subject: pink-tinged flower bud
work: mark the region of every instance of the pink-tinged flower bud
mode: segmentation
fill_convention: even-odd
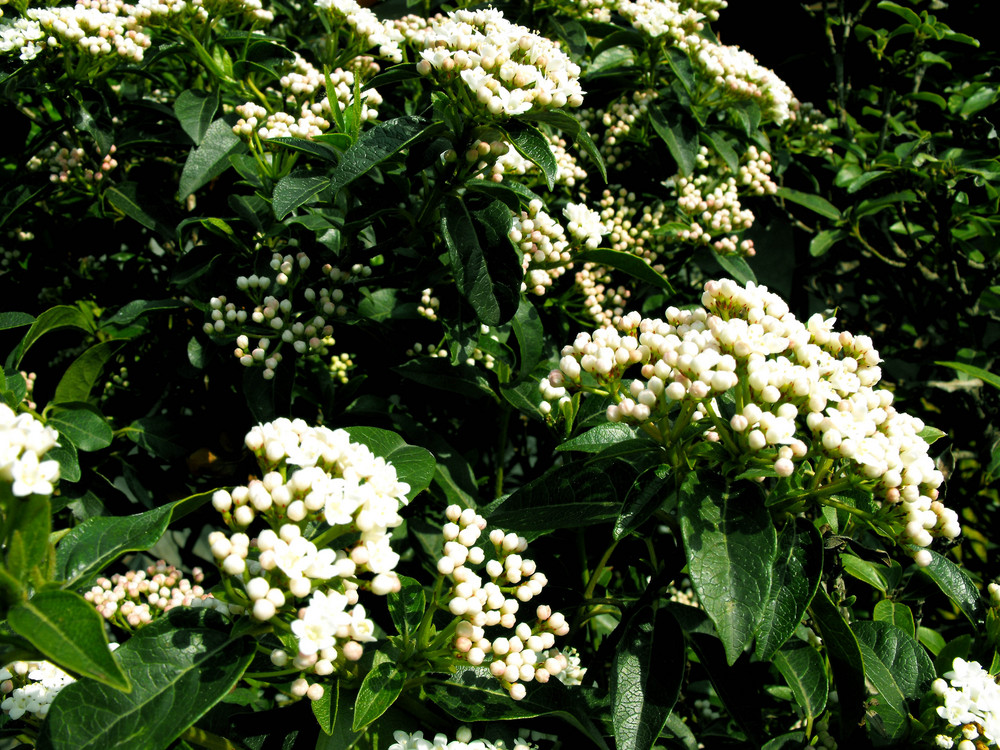
[[[360,660],[363,654],[363,648],[361,644],[355,641],[349,641],[343,645],[342,650],[345,658],[349,661],[356,661]]]

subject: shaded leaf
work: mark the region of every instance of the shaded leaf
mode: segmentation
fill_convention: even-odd
[[[876,603],[873,614],[873,619],[882,622],[886,622],[902,630],[911,637],[915,637],[915,621],[911,610],[904,604],[887,600],[883,600]]]
[[[401,591],[389,593],[387,598],[390,615],[397,630],[401,635],[406,636],[415,633],[424,613],[425,605],[425,594],[422,585],[414,579],[400,575]]]
[[[438,131],[437,124],[428,125],[428,120],[414,116],[403,116],[379,124],[361,134],[357,141],[342,155],[340,163],[331,175],[330,186],[334,193],[421,138],[429,137]]]
[[[825,708],[828,695],[828,684],[824,661],[818,651],[808,644],[798,641],[787,644],[774,654],[772,660],[792,691],[797,704],[806,716],[813,718],[820,716]]]
[[[229,155],[245,152],[247,148],[241,139],[233,132],[231,123],[221,118],[211,123],[200,144],[190,152],[183,168],[178,185],[179,196],[182,200],[224,172],[230,166]]]
[[[57,386],[52,401],[53,403],[76,402],[83,402],[89,399],[91,391],[101,375],[105,364],[123,344],[117,341],[108,341],[93,346],[80,355],[67,369]]]
[[[505,126],[505,131],[509,140],[519,154],[537,165],[541,170],[545,178],[548,189],[552,191],[558,172],[558,165],[550,143],[547,137],[535,127],[527,123],[515,120],[508,122]]]
[[[190,89],[180,93],[174,103],[173,108],[183,130],[192,140],[196,146],[201,144],[211,124],[219,103],[219,96],[218,91],[207,92],[202,90]]]
[[[608,422],[596,426],[584,433],[563,443],[556,447],[556,451],[578,451],[588,453],[597,453],[616,443],[634,438],[636,433],[629,426],[621,423],[612,423]]]
[[[932,558],[930,565],[921,569],[923,573],[932,579],[946,596],[950,598],[966,616],[973,625],[977,625],[982,619],[984,615],[984,605],[980,592],[961,568],[937,552],[930,551]]]
[[[358,692],[354,708],[353,731],[359,731],[381,716],[395,701],[401,693],[406,676],[397,669],[396,659],[382,651],[378,651],[375,655],[371,670],[365,677]]]
[[[309,202],[329,186],[329,178],[315,175],[299,170],[281,179],[275,186],[272,198],[272,205],[275,217],[280,220],[299,207]]]
[[[820,196],[799,191],[784,187],[779,187],[776,194],[780,197],[803,206],[828,219],[834,220],[838,220],[842,218],[841,212],[828,201]]]

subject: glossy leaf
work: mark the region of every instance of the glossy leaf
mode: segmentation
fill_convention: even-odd
[[[408,444],[396,433],[378,428],[360,426],[345,428],[353,441],[363,443],[377,456],[381,457],[393,465],[399,480],[411,485],[406,497],[411,500],[429,486],[434,476],[435,464],[434,456],[426,449]]]
[[[635,437],[634,431],[629,426],[621,423],[609,423],[598,424],[586,432],[557,446],[556,451],[577,451],[587,453],[599,453],[611,445]]]
[[[225,622],[217,612],[206,609],[177,608],[136,632],[114,653],[133,686],[130,694],[117,691],[91,680],[82,680],[64,688],[52,706],[39,738],[39,748],[58,750],[162,750],[230,692],[252,659],[255,647],[252,638],[230,638]]]
[[[520,374],[524,376],[531,372],[541,359],[544,345],[544,332],[540,318],[536,310],[528,300],[522,297],[517,310],[511,321],[511,325],[519,347]]]
[[[89,332],[93,330],[92,320],[78,308],[69,306],[56,306],[45,311],[34,321],[17,348],[8,359],[8,365],[19,366],[24,356],[34,343],[43,335],[54,330],[70,327],[81,329]]]
[[[510,121],[506,126],[506,133],[511,143],[520,155],[534,163],[541,169],[549,190],[553,189],[555,179],[558,173],[558,165],[549,140],[544,134],[535,127],[527,123],[516,121]]]
[[[809,248],[809,252],[812,257],[821,257],[827,253],[832,247],[846,235],[842,230],[823,230],[816,234],[810,242]]]
[[[615,731],[616,747],[620,750],[647,750],[653,746],[677,699],[684,676],[685,650],[683,635],[678,625],[669,612],[662,610],[658,612],[646,604],[621,625],[623,632],[612,662],[610,678],[610,690],[612,705],[612,721]]]
[[[966,616],[973,625],[977,625],[982,619],[984,615],[984,605],[980,592],[961,568],[937,552],[931,551],[931,564],[921,570],[936,583],[943,593],[951,599]]]
[[[840,738],[846,741],[856,729],[864,713],[864,705],[866,694],[862,652],[854,633],[845,621],[824,588],[820,587],[813,598],[810,608],[814,623],[819,630],[829,659],[841,709],[840,716]]]
[[[977,378],[994,387],[1000,389],[1000,376],[994,374],[984,369],[960,362],[936,362],[935,364],[948,367],[971,376]]]
[[[911,637],[915,637],[915,624],[912,612],[904,603],[887,600],[882,600],[875,604],[873,615],[875,621],[885,622],[899,628]]]
[[[104,417],[97,408],[86,403],[77,401],[60,404],[54,408],[47,420],[47,425],[59,431],[60,435],[70,440],[80,451],[94,451],[102,449],[110,445],[113,438],[113,431]]]
[[[130,691],[130,680],[123,672],[109,648],[104,629],[104,620],[89,602],[75,592],[51,589],[38,592],[29,600],[12,608],[8,614],[8,623],[14,631],[25,638],[51,661],[68,671],[91,679],[111,688],[109,692]]]
[[[90,348],[78,357],[69,367],[63,375],[58,384],[53,399],[53,403],[74,402],[83,402],[89,399],[91,391],[98,380],[106,363],[122,345],[120,341],[108,341],[96,345]]]
[[[325,177],[313,175],[307,172],[294,172],[279,181],[275,187],[272,198],[272,205],[275,217],[280,220],[296,209],[308,203],[329,186],[329,180]]]
[[[109,203],[124,214],[148,229],[157,229],[157,220],[140,206],[138,195],[139,185],[133,182],[123,182],[106,188],[105,195]]]
[[[604,248],[577,252],[574,257],[580,262],[591,262],[619,270],[639,280],[666,291],[673,291],[669,281],[661,274],[652,268],[646,261],[631,253]]]
[[[161,299],[159,300],[135,300],[124,305],[113,315],[101,324],[103,329],[106,325],[125,326],[133,322],[137,319],[151,312],[184,308],[185,304],[179,300],[171,299]]]
[[[673,488],[675,480],[668,465],[654,466],[644,472],[629,491],[622,505],[620,513],[613,530],[613,538],[620,540],[637,529],[656,512],[662,508],[669,510],[677,501]],[[650,449],[647,442],[644,449]],[[632,442],[646,442],[637,440]]]
[[[828,682],[823,658],[815,648],[800,641],[787,644],[774,654],[772,660],[790,688],[799,707],[806,716],[812,718],[819,717],[825,709],[828,695]]]
[[[400,575],[401,591],[389,593],[387,598],[389,612],[398,633],[407,637],[415,632],[421,621],[425,608],[425,593],[422,585],[414,579]]]
[[[13,499],[6,507],[3,519],[7,538],[6,561],[8,570],[12,576],[26,583],[33,569],[43,565],[49,553],[49,538],[52,528],[50,498],[46,495],[33,494],[26,497]]]
[[[17,312],[6,312],[0,312],[0,330],[7,330],[33,324],[35,317],[27,313]]]
[[[401,151],[422,137],[429,137],[436,132],[436,126],[432,125],[428,128],[428,120],[415,116],[404,116],[380,123],[362,133],[358,139],[342,156],[339,164],[330,177],[330,188],[335,193],[375,167]]]
[[[189,89],[180,93],[174,103],[173,109],[184,132],[189,136],[196,146],[201,144],[212,122],[219,105],[219,95],[217,90],[209,92],[196,89]]]
[[[679,171],[685,176],[690,176],[694,169],[699,147],[698,132],[692,125],[684,120],[677,110],[663,111],[659,106],[651,106],[649,110],[650,122],[656,132],[664,142],[678,166]]]
[[[884,574],[879,565],[860,558],[855,555],[845,554],[840,557],[845,572],[875,588],[884,594],[888,592],[888,584]]]
[[[756,656],[764,661],[770,659],[795,630],[815,593],[821,576],[823,548],[819,535],[812,523],[802,520],[786,525],[778,536],[777,549],[770,589],[761,624],[757,632]]]
[[[756,283],[756,277],[746,260],[742,257],[737,255],[713,253],[713,257],[716,263],[724,269],[730,277],[744,285],[748,282],[752,282]]]
[[[778,196],[794,203],[801,205],[822,216],[827,219],[838,220],[842,218],[841,212],[828,201],[820,196],[799,191],[784,187],[780,187],[777,192]]]
[[[406,676],[397,669],[395,658],[383,651],[378,651],[375,655],[371,670],[366,676],[360,687],[355,704],[353,730],[359,731],[381,716],[395,701],[400,695]]]
[[[777,537],[769,515],[756,488],[743,486],[736,488],[727,487],[715,476],[707,472],[692,472],[685,478],[680,491],[679,511],[681,528],[691,581],[705,610],[711,618],[725,647],[728,663],[733,664],[751,639],[764,616],[771,585],[772,569],[777,548]]]
[[[231,122],[220,118],[211,123],[199,145],[190,152],[183,168],[178,185],[180,199],[185,198],[224,172],[230,165],[229,156],[246,151],[247,147],[239,137],[233,133]]]

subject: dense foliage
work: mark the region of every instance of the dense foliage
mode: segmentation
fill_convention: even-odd
[[[0,732],[12,748],[630,748],[898,746],[977,748],[1000,744],[1000,595],[989,532],[1000,508],[995,355],[1000,307],[996,52],[979,49],[969,9],[922,1],[838,2],[786,9],[803,34],[786,41],[768,19],[718,0],[563,0],[485,5],[408,2],[209,0],[78,0],[74,6],[11,1],[0,19],[2,284],[0,414]]]

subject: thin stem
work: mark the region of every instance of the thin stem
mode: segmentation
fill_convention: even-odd
[[[212,750],[243,750],[243,746],[235,744],[224,738],[197,727],[191,726],[181,736],[182,739],[194,745]]]
[[[620,541],[615,540],[606,550],[600,561],[598,563],[588,582],[584,592],[584,599],[589,600],[593,596],[593,592],[601,575],[602,575],[607,562]]]

